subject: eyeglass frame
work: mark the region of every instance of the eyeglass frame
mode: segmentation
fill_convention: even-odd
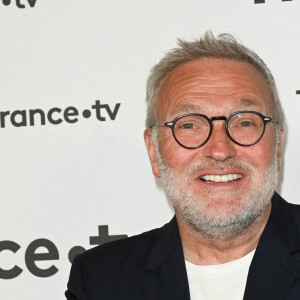
[[[155,126],[166,126],[172,129],[172,133],[174,138],[178,144],[184,148],[189,149],[197,149],[201,147],[208,142],[212,134],[213,129],[213,125],[212,122],[216,120],[224,120],[225,122],[225,130],[227,135],[234,143],[238,145],[248,147],[246,146],[251,146],[259,142],[263,136],[265,131],[266,125],[269,122],[274,122],[275,126],[279,124],[279,121],[275,121],[272,117],[268,117],[256,111],[244,110],[243,111],[239,111],[231,113],[228,117],[224,116],[214,116],[209,118],[209,117],[203,114],[197,113],[189,113],[180,115],[176,117],[171,121],[160,124],[154,124],[149,126],[149,128],[153,128]],[[197,146],[193,147],[184,146],[184,145],[180,143],[176,137],[174,130],[174,126],[177,121],[182,118],[187,116],[199,116],[203,117],[208,121],[210,128],[208,136],[205,140],[204,142]],[[262,118],[263,124],[263,128],[262,132],[260,136],[255,142],[248,144],[243,144],[239,143],[232,138],[229,132],[228,125],[229,120],[234,116],[241,113],[253,113],[257,115]]]

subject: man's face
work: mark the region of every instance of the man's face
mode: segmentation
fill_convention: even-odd
[[[171,129],[165,126],[157,128],[158,152],[147,130],[145,135],[154,174],[158,177],[162,177],[162,181],[174,205],[177,216],[196,229],[205,231],[204,227],[211,226],[227,227],[238,222],[243,223],[243,227],[249,226],[267,206],[270,198],[276,186],[279,166],[280,150],[280,144],[277,148],[275,128],[272,122],[268,123],[263,137],[257,144],[250,146],[239,146],[229,139],[224,129],[224,120],[213,121],[213,131],[208,143],[197,149],[186,149],[177,144],[173,136]],[[228,116],[235,111],[250,110],[259,112],[266,116],[273,117],[273,105],[270,91],[265,80],[259,71],[246,62],[237,62],[226,59],[209,59],[197,60],[180,65],[168,74],[165,78],[158,94],[158,123],[164,123],[172,120],[181,114],[193,112],[204,114],[209,117],[216,116]],[[211,181],[206,181],[202,179],[206,175],[229,175],[227,178],[242,177],[236,180],[231,181],[221,182],[216,182],[218,177],[210,176]],[[239,229],[235,228],[236,234]]]

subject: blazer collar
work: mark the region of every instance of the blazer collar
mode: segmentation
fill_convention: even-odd
[[[143,285],[145,295],[147,300],[167,299],[182,300],[190,299],[188,282],[182,246],[177,223],[175,216],[170,222],[161,228],[158,239],[154,244],[144,268],[148,271],[148,276]]]
[[[278,300],[286,299],[286,296],[291,287],[294,280],[300,269],[300,246],[299,239],[300,235],[296,226],[295,218],[289,204],[276,193],[275,193],[272,199],[272,210],[266,227],[261,237],[252,262],[250,267],[244,296],[244,300],[263,300],[267,299]]]

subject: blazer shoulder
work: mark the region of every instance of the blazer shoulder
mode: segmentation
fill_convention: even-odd
[[[155,242],[159,237],[163,231],[165,226],[154,229],[143,233],[126,238],[118,240],[94,247],[79,255],[76,258],[84,268],[90,268],[91,266],[104,267],[111,267],[128,262],[128,263],[143,264],[146,258],[150,252],[152,247]]]
[[[291,203],[287,201],[283,198],[277,193],[275,192],[272,204],[277,212],[278,213],[281,215],[287,216],[285,215],[289,213],[290,213],[293,215],[298,217],[296,221],[300,220],[299,215],[300,217],[300,205],[298,204]]]
[[[288,202],[276,193],[272,203],[274,210],[274,216],[276,220],[277,226],[284,234],[286,239],[289,235],[294,244],[297,241],[300,247],[300,205],[291,203]]]
[[[298,204],[288,203],[289,208],[291,211],[294,217],[294,220],[297,225],[300,231],[300,205]]]
[[[67,299],[121,299],[121,294],[130,289],[130,295],[128,299],[141,299],[143,293],[141,289],[142,283],[147,278],[149,271],[145,269],[146,264],[153,250],[159,248],[160,253],[172,243],[168,242],[174,240],[173,236],[176,231],[177,225],[175,217],[171,222],[160,228],[156,229],[137,235],[98,246],[91,249],[75,257],[71,270],[68,285],[68,289],[66,292]]]

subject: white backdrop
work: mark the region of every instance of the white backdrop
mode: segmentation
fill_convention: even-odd
[[[209,28],[216,34],[225,31],[235,34],[246,45],[258,52],[274,73],[288,121],[288,136],[285,147],[282,178],[279,190],[289,202],[300,203],[298,182],[300,135],[299,119],[300,95],[295,92],[300,89],[300,43],[299,1],[267,0],[256,5],[255,0],[177,0],[111,1],[97,0],[1,0],[0,5],[0,189],[1,196],[0,225],[0,299],[11,300],[63,299],[70,267],[68,256],[70,249],[76,246],[90,248],[90,236],[98,236],[98,226],[107,225],[110,235],[131,235],[160,226],[170,219],[173,212],[153,177],[143,140],[145,108],[145,82],[150,69],[163,55],[166,50],[175,46],[177,37],[189,40],[200,36]],[[9,279],[3,279],[15,265],[23,271]],[[30,123],[30,110],[41,109]],[[91,118],[84,118],[82,112],[89,109]],[[45,115],[45,121],[41,120],[39,113]],[[40,258],[36,253],[46,253]],[[99,227],[105,234],[106,227]]]

